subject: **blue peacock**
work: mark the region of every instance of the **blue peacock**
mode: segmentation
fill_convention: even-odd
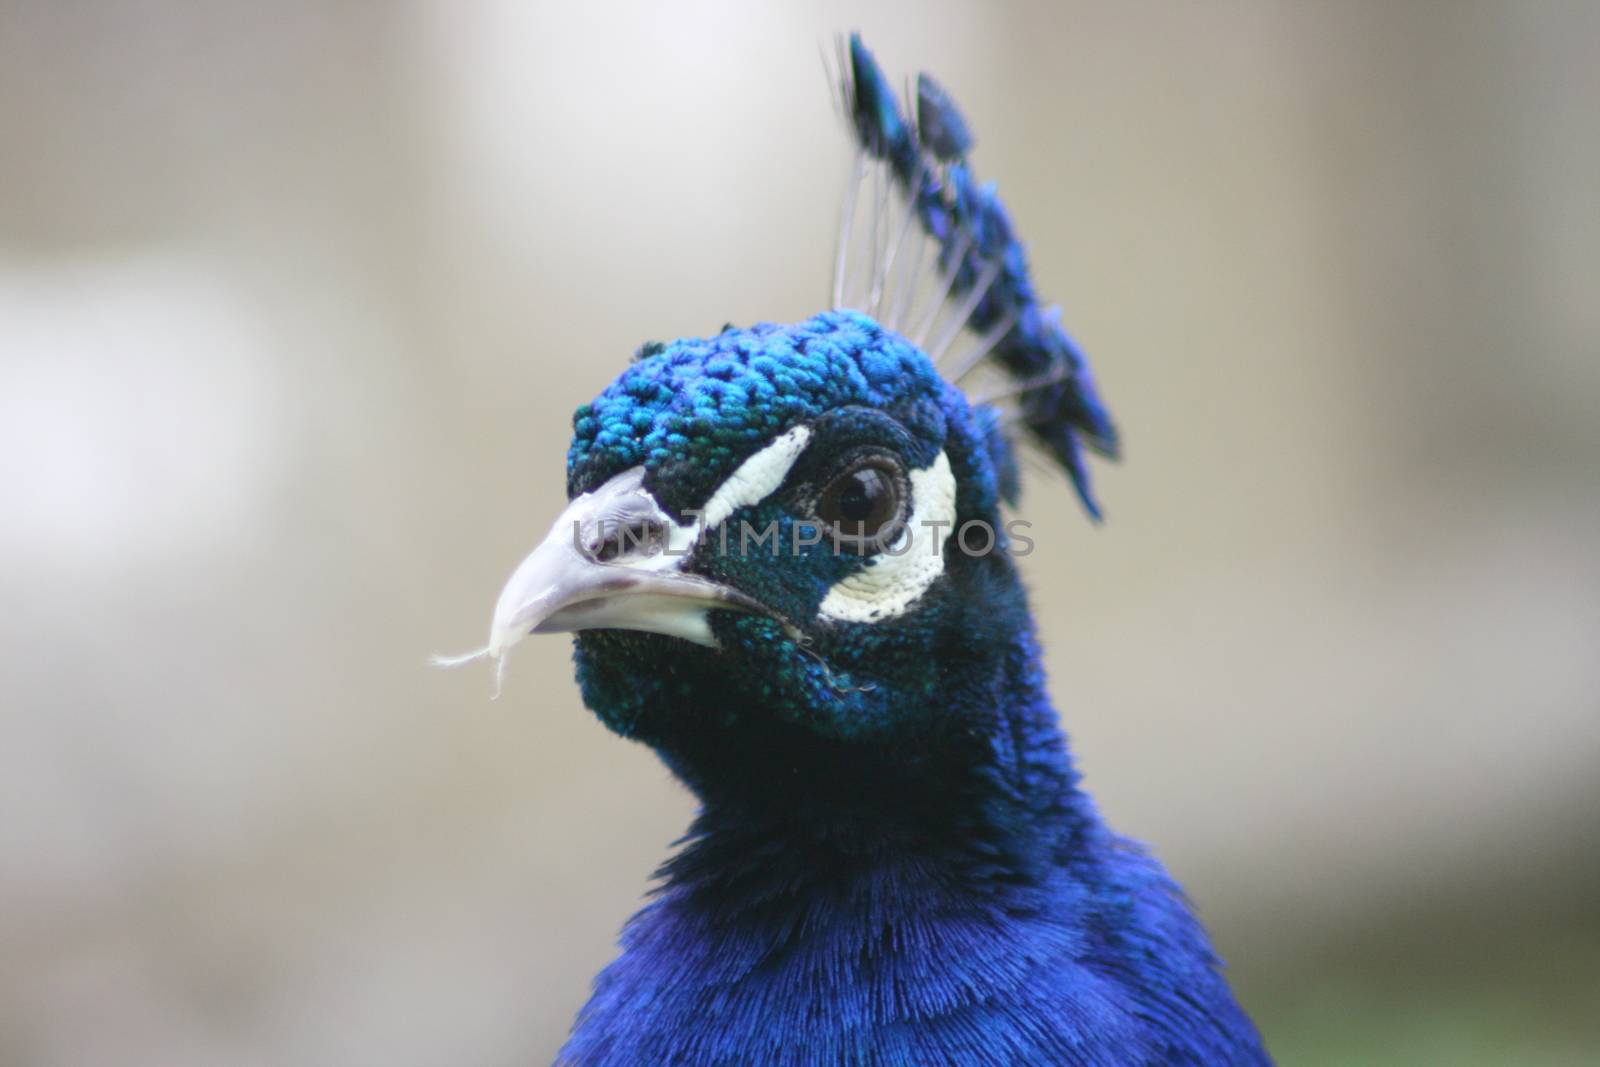
[[[1035,294],[1024,252],[995,189],[973,178],[970,129],[946,93],[925,74],[899,97],[857,35],[837,48],[837,100],[857,144],[841,216],[831,309],[797,324],[725,328],[714,336],[643,345],[615,382],[576,412],[567,466],[568,508],[504,587],[484,654],[499,660],[527,633],[573,632],[581,696],[609,729],[652,746],[702,805],[649,904],[624,927],[620,956],[599,975],[558,1061],[576,1067],[864,1067],[868,1065],[1261,1064],[1270,1062],[1176,883],[1139,845],[1111,831],[1080,787],[1049,695],[1006,515],[1018,500],[1020,450],[1038,449],[1064,469],[1089,515],[1099,518],[1085,453],[1115,458],[1119,440],[1078,347]]]

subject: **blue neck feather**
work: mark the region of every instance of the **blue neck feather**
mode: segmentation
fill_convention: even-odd
[[[601,974],[559,1062],[592,1067],[631,1065],[820,1065],[1181,1064],[1266,1063],[1252,1026],[1235,1004],[1203,933],[1165,871],[1136,845],[1111,833],[1080,789],[1051,705],[1019,586],[1012,585],[999,616],[1012,630],[1009,641],[971,640],[946,683],[948,710],[923,737],[898,737],[886,747],[828,738],[763,716],[760,739],[716,729],[681,737],[662,755],[705,804],[678,854],[665,865],[655,899],[624,929],[621,956]]]

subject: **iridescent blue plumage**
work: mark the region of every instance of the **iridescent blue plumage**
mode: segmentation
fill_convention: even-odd
[[[527,631],[576,630],[575,667],[585,702],[614,732],[649,744],[700,800],[701,810],[650,902],[624,929],[621,954],[599,977],[559,1061],[577,1067],[997,1067],[1040,1064],[1267,1064],[1267,1057],[1177,885],[1141,847],[1109,830],[1078,781],[1052,704],[1004,510],[1021,491],[1005,411],[969,400],[952,380],[989,357],[1015,381],[1020,423],[1066,467],[1086,507],[1098,516],[1081,451],[1116,452],[1116,436],[1079,351],[1035,297],[1022,249],[994,189],[976,184],[965,161],[972,133],[945,93],[926,76],[918,82],[916,126],[906,120],[871,55],[852,37],[845,99],[862,154],[888,170],[908,195],[903,225],[931,236],[940,270],[929,326],[950,305],[946,333],[969,327],[980,339],[958,374],[942,374],[933,353],[872,315],[839,307],[792,325],[763,324],[642,348],[613,384],[576,412],[567,465],[568,510],[501,594],[488,652],[496,656]],[[907,314],[917,300],[894,293],[902,241],[875,213],[866,305]],[[757,550],[730,546],[730,531],[768,531]],[[964,534],[987,529],[993,543],[972,551]],[[615,517],[633,541],[604,527]]]
[[[918,350],[861,314],[839,311],[793,325],[759,324],[747,330],[728,328],[716,336],[654,345],[591,403],[579,408],[574,417],[575,436],[568,456],[569,494],[587,490],[607,473],[643,464],[651,484],[670,497],[696,499],[729,474],[737,463],[789,426],[850,405],[885,406],[911,395],[933,399],[954,392]]]

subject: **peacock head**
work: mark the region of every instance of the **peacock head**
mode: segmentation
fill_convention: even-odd
[[[527,633],[576,631],[578,674],[586,701],[611,728],[671,751],[683,733],[778,724],[845,741],[926,729],[955,661],[972,659],[977,636],[1022,616],[1000,502],[1013,480],[1010,448],[988,408],[975,412],[918,348],[858,312],[830,312],[796,325],[728,329],[711,338],[645,346],[634,363],[594,401],[577,409],[567,466],[569,506],[504,588],[493,619],[490,652],[498,657]]]

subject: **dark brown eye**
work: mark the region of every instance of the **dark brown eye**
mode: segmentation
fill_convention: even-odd
[[[815,506],[816,517],[842,545],[850,545],[862,551],[873,551],[895,536],[903,519],[904,492],[901,476],[887,459],[875,458],[855,465],[833,478],[818,495]]]

